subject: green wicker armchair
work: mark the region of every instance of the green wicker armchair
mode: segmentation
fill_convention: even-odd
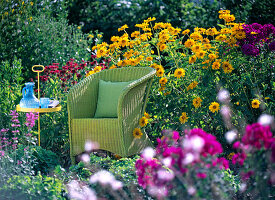
[[[146,134],[145,134],[139,139],[133,137],[133,130],[138,127],[139,119],[143,116],[151,86],[155,72],[155,69],[148,67],[127,67],[129,68],[124,68],[105,70],[91,75],[76,85],[69,91],[68,98],[68,119],[69,125],[70,153],[72,161],[75,164],[75,156],[83,152],[84,152],[85,141],[93,141],[98,143],[100,149],[108,151],[124,157],[139,153],[144,147],[153,145]],[[99,80],[115,82],[124,82],[133,81],[123,91],[118,100],[117,118],[93,118],[96,110],[98,95]]]

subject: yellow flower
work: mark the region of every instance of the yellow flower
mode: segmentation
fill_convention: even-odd
[[[97,35],[98,38],[102,38],[102,35],[101,34],[97,34]]]
[[[117,36],[112,36],[111,39],[112,42],[116,42],[119,41],[119,37]]]
[[[258,99],[254,99],[251,103],[252,104],[252,108],[259,108],[260,102]]]
[[[224,18],[225,22],[229,23],[227,22],[231,22],[235,20],[235,16],[233,15],[228,14],[224,14],[223,16],[223,20]]]
[[[196,81],[194,81],[191,83],[190,84],[187,88],[187,91],[191,89],[194,89],[198,84],[198,82]]]
[[[159,69],[156,73],[156,74],[158,77],[162,77],[163,76],[165,71],[163,70],[165,69]]]
[[[182,124],[186,123],[186,122],[189,117],[187,117],[187,113],[185,112],[183,112],[179,119]]]
[[[87,77],[95,73],[94,72],[93,70],[89,71],[85,76]]]
[[[209,54],[208,56],[211,61],[216,59],[217,57],[217,55],[213,53]]]
[[[147,57],[146,60],[148,61],[152,61],[154,59],[151,57]]]
[[[218,34],[218,32],[216,28],[210,28],[206,30],[205,34],[208,35],[214,36],[214,35]]]
[[[94,73],[96,73],[100,71],[101,71],[102,67],[98,66],[97,65],[94,69]]]
[[[204,38],[200,41],[204,44],[209,44],[210,42],[208,38]]]
[[[182,34],[185,35],[190,33],[190,31],[191,30],[187,29],[183,31]]]
[[[90,35],[89,33],[88,38],[94,38],[94,37],[91,33]]]
[[[33,18],[31,17],[30,16],[29,21],[32,21]]]
[[[201,44],[196,44],[194,45],[193,45],[191,49],[193,52],[197,52],[201,51]]]
[[[8,12],[6,12],[3,14],[7,16],[8,14]]]
[[[146,112],[144,112],[144,116],[148,119],[150,119],[150,115]]]
[[[178,78],[186,76],[185,75],[185,70],[182,68],[177,68],[174,73],[174,76]]]
[[[194,54],[193,56],[189,57],[189,64],[195,63],[197,58]]]
[[[148,119],[145,117],[143,117],[139,119],[139,125],[142,127],[146,126],[148,123]]]
[[[215,39],[216,39],[216,40],[221,42],[226,40],[227,36],[223,34],[218,35]]]
[[[167,48],[166,44],[161,44],[159,48],[160,48],[160,51],[162,51],[166,49]]]
[[[208,50],[213,47],[210,45],[212,44],[207,44],[209,43],[205,44],[202,46]]]
[[[166,84],[168,80],[166,79],[168,78],[162,77],[163,78],[159,79],[159,84],[164,85]]]
[[[196,52],[196,57],[202,59],[205,55],[206,52],[204,51],[198,51],[200,52]]]
[[[172,93],[170,92],[172,91],[168,91],[164,93],[164,96],[166,96]]]
[[[236,105],[239,105],[239,102],[236,102]]]
[[[193,104],[195,108],[197,108],[201,106],[202,99],[199,97],[195,97],[197,98],[193,99]]]
[[[222,14],[230,14],[230,10],[221,10],[217,13]]]
[[[142,137],[143,133],[142,133],[140,128],[135,128],[133,132],[134,139],[135,138],[141,139],[140,138]]]
[[[234,69],[230,63],[226,61],[224,63],[223,61],[222,67],[225,73],[231,73]]]
[[[81,28],[81,26],[79,26],[76,28],[80,30]]]
[[[219,103],[215,102],[212,102],[209,107],[209,109],[212,113],[217,112],[219,111],[217,110],[221,109],[219,107]]]
[[[195,32],[191,34],[190,37],[191,39],[196,40],[202,40],[203,39],[202,35],[198,32]]]
[[[114,65],[112,65],[112,66],[108,68],[111,69],[118,68]]]
[[[33,6],[35,4],[32,2],[30,2],[30,5]]]
[[[126,24],[124,25],[120,28],[118,28],[118,32],[125,30],[127,28],[129,28]]]
[[[213,62],[212,67],[213,70],[218,70],[220,67],[220,63],[218,61],[214,61],[216,62]]]
[[[242,39],[246,38],[246,35],[244,31],[239,31],[234,34],[237,39]]]
[[[128,43],[129,40],[128,37],[124,37],[126,36],[119,38],[119,44],[123,47],[125,47]]]
[[[187,48],[191,48],[195,43],[196,42],[192,39],[187,39],[189,40],[185,41],[184,46]]]
[[[107,49],[104,47],[100,48],[97,52],[97,58],[99,58],[105,56],[107,52]]]
[[[226,157],[230,160],[232,160],[232,158],[235,154],[236,153],[232,152]]]

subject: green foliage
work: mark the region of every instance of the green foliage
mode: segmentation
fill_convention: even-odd
[[[11,64],[7,61],[5,61],[1,62],[0,67],[0,100],[1,98],[0,105],[0,127],[3,128],[7,127],[9,123],[10,118],[9,114],[11,112],[9,111],[14,109],[17,103],[18,104],[19,103],[21,94],[21,88],[23,79],[22,76],[22,69],[21,60],[19,60],[15,58]]]
[[[67,199],[64,197],[65,191],[65,187],[63,183],[58,179],[51,177],[43,177],[39,174],[40,175],[32,176],[14,176],[9,179],[6,183],[0,186],[0,199],[6,199],[8,200],[17,199]]]
[[[71,0],[68,8],[69,12],[68,18],[71,23],[78,24],[85,23],[82,29],[85,33],[91,30],[98,30],[104,33],[104,40],[108,42],[112,35],[116,35],[116,30],[123,25],[126,24],[130,27],[130,31],[132,31],[135,24],[149,17],[156,17],[158,21],[169,22],[174,26],[179,26],[183,28],[193,28],[198,26],[211,27],[217,22],[215,14],[219,9],[219,5],[216,0],[211,3],[210,1],[198,1],[195,3],[189,0],[161,0],[149,1],[139,0],[125,1],[115,0],[91,1],[87,0],[83,1],[77,0]]]
[[[65,17],[66,15],[64,1],[56,1],[55,3],[46,0],[44,1],[34,1],[33,6],[29,2],[25,3],[18,1],[11,2],[7,1],[3,1],[0,5],[2,19],[0,25],[1,32],[0,33],[0,55],[1,61],[6,60],[10,61],[16,56],[22,60],[22,64],[25,72],[29,72],[32,66],[36,64],[46,65],[55,62],[65,63],[70,58],[74,58],[78,60],[87,59],[89,58],[87,34],[86,36],[74,25],[68,25],[68,22]],[[25,73],[24,76],[29,78],[34,74]],[[53,11],[57,8],[58,11]]]

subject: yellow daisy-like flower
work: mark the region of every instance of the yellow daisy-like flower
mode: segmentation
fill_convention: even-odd
[[[141,139],[140,138],[142,137],[143,133],[142,133],[140,128],[135,128],[133,132],[134,139],[135,138]]]
[[[159,80],[159,82],[161,85],[165,85],[167,82],[168,81],[167,78],[163,77]]]
[[[192,55],[194,56],[189,57],[189,64],[195,63],[197,58],[196,55]]]
[[[252,104],[252,108],[259,108],[260,102],[258,99],[254,99],[251,103]]]
[[[200,41],[204,44],[209,44],[210,42],[210,40],[208,38],[204,38]]]
[[[167,47],[167,45],[166,44],[162,44],[159,46],[160,50],[161,51],[165,50]]]
[[[231,73],[234,69],[230,63],[226,61],[224,63],[223,61],[222,67],[225,73]]]
[[[183,31],[182,34],[185,35],[190,33],[190,31],[191,30],[187,29]]]
[[[191,48],[195,43],[196,42],[192,39],[187,39],[189,40],[185,41],[184,46],[187,48]]]
[[[195,108],[197,108],[201,106],[202,99],[199,97],[195,97],[197,98],[193,99],[193,104]]]
[[[186,122],[189,117],[187,117],[187,113],[185,112],[183,112],[179,119],[179,120],[181,123],[182,124],[186,123]]]
[[[237,39],[242,39],[246,38],[246,35],[244,31],[239,31],[234,34]]]
[[[219,103],[215,102],[212,102],[209,107],[209,109],[212,113],[219,112],[217,111],[221,108],[219,108]]]
[[[206,51],[198,51],[200,52],[196,52],[197,59],[198,58],[202,59],[205,55],[206,53]]]
[[[105,56],[107,53],[107,49],[104,47],[100,48],[97,52],[97,58],[98,58]]]
[[[183,68],[179,68],[175,70],[174,75],[174,76],[178,78],[186,76],[185,75],[185,70]]]
[[[198,84],[198,82],[196,81],[194,81],[191,83],[190,84],[187,88],[187,91],[191,89],[194,89]]]
[[[235,154],[236,153],[232,152],[226,157],[230,160],[232,160],[232,158]]]
[[[211,61],[216,59],[217,57],[217,55],[213,53],[209,54],[208,56]]]
[[[163,67],[162,69],[159,69],[156,73],[156,74],[158,77],[162,77],[163,76],[165,71],[164,71]]]
[[[114,65],[112,65],[112,66],[108,68],[111,69],[118,68]]]
[[[118,28],[118,32],[125,30],[127,28],[129,28],[128,25],[124,24],[126,25],[124,25],[120,28]]]
[[[30,5],[33,6],[35,4],[32,2],[30,2]]]
[[[139,119],[139,125],[142,127],[146,126],[148,123],[148,119],[145,117],[143,117]]]
[[[144,112],[144,116],[148,119],[150,119],[150,115],[146,112]]]
[[[191,49],[193,52],[197,52],[201,51],[201,45],[199,44],[194,44]]]
[[[95,73],[92,69],[90,72],[89,70],[88,74],[87,72],[85,76],[87,77]]]
[[[214,61],[216,62],[213,62],[212,67],[213,70],[218,70],[220,67],[220,63],[218,61]]]
[[[101,71],[102,67],[98,66],[97,65],[94,69],[94,73],[96,73],[100,71]]]
[[[154,59],[151,57],[147,57],[146,60],[148,61],[152,61]]]

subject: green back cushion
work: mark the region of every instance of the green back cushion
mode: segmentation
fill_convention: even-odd
[[[94,118],[117,118],[117,114],[118,100],[124,88],[132,82],[114,82],[99,80],[99,84],[98,97],[97,106]]]

